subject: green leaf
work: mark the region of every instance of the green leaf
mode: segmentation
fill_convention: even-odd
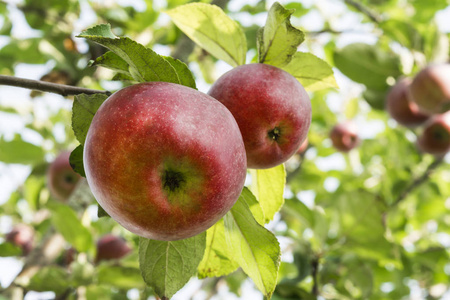
[[[74,171],[81,175],[81,176],[86,177],[83,161],[83,149],[84,149],[83,145],[78,145],[71,153],[69,159],[70,164]]]
[[[57,266],[47,266],[42,268],[31,278],[29,283],[26,287],[27,289],[40,292],[47,291],[54,291],[57,295],[63,293],[66,289],[70,287],[69,274],[64,268]]]
[[[286,179],[286,175],[284,165],[282,164],[271,169],[251,170],[252,178],[252,191],[256,196],[261,206],[264,213],[266,223],[272,220],[276,212],[280,210],[284,202],[284,190]]]
[[[52,214],[51,220],[58,232],[60,232],[66,241],[70,243],[76,250],[80,252],[84,252],[88,250],[93,247],[93,241],[92,236],[90,232],[87,228],[82,225],[80,220],[75,213],[69,206],[57,203],[52,203],[50,207]]]
[[[25,182],[24,187],[24,197],[32,209],[37,209],[39,205],[40,193],[42,189],[45,185],[45,177],[41,176],[38,176],[30,175]]]
[[[100,206],[100,204],[97,205],[98,209],[97,214],[98,218],[106,217],[110,217],[108,213]]]
[[[108,51],[108,52],[92,61],[90,65],[93,66],[101,66],[126,75],[130,75],[128,63],[115,53],[111,51]]]
[[[129,71],[133,78],[138,82],[157,81],[169,82],[181,84],[180,80],[177,73],[170,63],[152,50],[126,37],[116,37],[112,32],[109,24],[101,24],[88,29],[77,36],[82,37],[97,43],[109,49],[125,61],[129,66]]]
[[[172,19],[176,26],[198,45],[217,58],[222,60],[234,67],[245,64],[247,48],[245,35],[241,27],[233,20],[226,15],[222,9],[217,6],[203,3],[191,3],[172,9],[166,12]]]
[[[155,293],[160,297],[164,297],[171,298],[177,291],[183,287],[196,272],[199,264],[204,254],[206,242],[206,231],[193,237],[187,239],[174,241],[161,241],[145,239],[141,237],[139,245],[139,259],[141,272],[145,282],[154,289]]]
[[[203,258],[198,267],[198,274],[199,278],[224,276],[236,270],[240,266],[231,259],[233,258],[228,248],[225,237],[224,221],[221,219],[213,226],[207,230],[206,243],[206,249]]]
[[[137,268],[113,265],[103,264],[97,268],[97,279],[99,284],[106,284],[116,288],[130,289],[135,288],[143,288],[145,285],[142,279],[141,271]]]
[[[250,277],[261,292],[268,298],[272,295],[277,282],[278,270],[280,262],[280,247],[276,238],[272,233],[262,226],[254,219],[250,210],[244,200],[240,197],[234,206],[224,217],[225,231],[225,235],[228,246],[232,252],[233,258],[241,267],[246,274]]]
[[[14,139],[7,141],[3,138],[4,137],[0,138],[0,161],[5,163],[16,164],[35,164],[44,161],[44,151],[42,147],[26,142],[21,139],[20,135],[15,135]]]
[[[190,71],[185,63],[177,59],[168,56],[164,56],[164,60],[165,58],[172,66],[176,71],[179,76],[180,82],[180,84],[196,89],[196,85],[195,80],[191,71]]]
[[[380,45],[370,45],[362,43],[354,43],[334,52],[334,61],[336,66],[341,72],[352,80],[359,83],[365,84],[368,88],[380,91],[388,90],[388,85],[386,81],[388,77],[398,78],[402,74],[400,60],[398,56],[392,52],[383,50]]]
[[[19,247],[9,242],[5,242],[1,244],[0,245],[0,257],[17,256],[21,255],[22,253],[22,249]]]
[[[87,133],[93,118],[96,112],[104,101],[106,100],[108,96],[101,94],[85,95],[87,94],[81,94],[76,96],[73,103],[72,114],[72,128],[76,138],[83,145],[85,141]]]
[[[265,26],[260,29],[257,39],[259,62],[281,67],[287,65],[291,60],[293,56],[297,51],[297,47],[304,41],[304,32],[293,27],[290,22],[290,16],[294,13],[294,9],[287,10],[282,5],[277,2],[275,2],[269,11]]]
[[[249,207],[255,220],[260,224],[263,225],[265,224],[265,218],[264,213],[261,206],[253,193],[246,187],[244,187],[242,192],[240,196],[242,199]]]
[[[315,91],[328,88],[338,88],[332,69],[326,62],[314,55],[309,53],[297,52],[294,55],[291,61],[285,66],[281,68],[294,76],[304,87],[307,91]]]

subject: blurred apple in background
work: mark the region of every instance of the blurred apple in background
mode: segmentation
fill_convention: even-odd
[[[97,242],[97,252],[95,262],[97,263],[103,260],[108,260],[119,259],[130,253],[132,249],[127,245],[126,241],[122,238],[111,234],[107,234],[99,239]]]
[[[348,152],[359,145],[360,141],[358,136],[356,124],[351,121],[347,121],[342,123],[335,125],[330,133],[330,138],[334,147],[338,150],[344,152]]]
[[[421,70],[414,78],[409,88],[409,93],[412,101],[414,101],[423,112],[431,114],[442,113],[450,109],[450,64],[440,64],[430,65]]]
[[[391,117],[395,120],[400,124],[404,126],[412,128],[420,125],[424,123],[430,116],[420,111],[416,103],[412,102],[409,97],[408,88],[411,83],[411,79],[404,78],[396,83],[391,89],[388,94],[386,100],[386,108]]]
[[[421,151],[428,153],[433,154],[437,156],[442,156],[450,151],[450,112],[447,113],[435,115],[428,120],[424,126],[423,132],[421,134],[418,139],[418,146]]]
[[[69,151],[65,151],[60,153],[56,158],[50,165],[47,172],[47,184],[49,189],[52,196],[57,199],[64,202],[67,200],[75,188],[78,182],[82,177],[74,171],[70,165],[69,161],[70,153]]]
[[[24,224],[19,224],[15,226],[10,232],[5,235],[5,241],[9,242],[22,249],[23,254],[26,255],[31,251],[33,247],[34,235],[34,230],[31,226]]]

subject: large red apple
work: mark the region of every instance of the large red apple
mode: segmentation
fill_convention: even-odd
[[[444,155],[450,151],[450,111],[443,114],[435,115],[428,120],[424,126],[423,132],[421,134],[418,139],[418,145],[420,149],[424,152],[440,156]]]
[[[409,92],[412,100],[416,103],[423,112],[431,114],[442,113],[450,109],[450,64],[436,64],[434,65],[430,65],[420,71],[414,78],[409,88]]]
[[[70,165],[69,160],[70,152],[65,151],[60,153],[56,158],[50,165],[47,172],[47,184],[49,189],[52,196],[61,201],[66,201],[69,197],[75,188],[78,182],[82,177],[74,171]]]
[[[14,226],[12,230],[8,233],[6,234],[5,239],[7,241],[22,249],[22,254],[26,255],[32,250],[33,246],[34,234],[34,230],[31,226],[24,224],[19,224],[15,226]]]
[[[249,168],[261,169],[273,167],[284,162],[294,155],[306,137],[311,121],[311,103],[308,95],[297,79],[285,71],[267,64],[250,64],[237,67],[224,74],[212,86],[208,94],[220,101],[229,109],[237,121],[243,137],[247,155],[247,164]]]
[[[330,138],[334,147],[338,150],[344,152],[348,152],[359,145],[360,141],[355,123],[349,121],[348,121],[335,125],[330,133]]]
[[[196,90],[176,84],[161,82],[148,82],[127,87],[115,93],[104,102],[95,115],[89,129],[84,147],[84,164],[87,180],[96,199],[106,212],[126,229],[146,238],[161,240],[174,240],[188,238],[204,231],[215,223],[232,207],[242,191],[246,175],[246,160],[244,144],[237,124],[230,112],[222,104],[211,97]]]
[[[386,106],[387,110],[391,117],[395,120],[400,124],[404,126],[413,128],[418,126],[424,123],[429,117],[429,115],[422,113],[419,109],[416,103],[412,102],[409,98],[408,87],[411,83],[410,79],[405,78],[401,80],[395,84],[389,92],[386,98]]]
[[[131,252],[131,248],[127,244],[125,240],[120,237],[111,234],[107,234],[99,239],[97,242],[97,250],[95,262],[97,263],[103,260],[108,260],[119,259]]]

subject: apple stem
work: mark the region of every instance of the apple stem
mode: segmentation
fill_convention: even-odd
[[[64,96],[83,94],[102,94],[111,95],[111,92],[84,88],[67,85],[53,83],[44,81],[21,78],[13,76],[0,75],[0,85],[5,85],[18,87],[41,91],[55,93]]]

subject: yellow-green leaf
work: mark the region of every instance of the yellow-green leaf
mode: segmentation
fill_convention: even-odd
[[[272,220],[276,212],[279,211],[284,203],[284,191],[286,176],[284,165],[283,164],[270,169],[252,170],[252,191],[256,196],[263,211],[266,223]]]
[[[298,79],[298,80],[304,87],[307,91],[315,91],[327,88],[338,88],[332,69],[326,62],[312,54],[308,53],[296,52],[290,63],[282,68]]]
[[[203,3],[192,3],[177,7],[166,12],[172,19],[176,26],[181,30],[191,39],[201,47],[217,58],[223,60],[234,67],[245,64],[247,46],[245,34],[239,24],[227,16],[222,9],[217,6]]]

